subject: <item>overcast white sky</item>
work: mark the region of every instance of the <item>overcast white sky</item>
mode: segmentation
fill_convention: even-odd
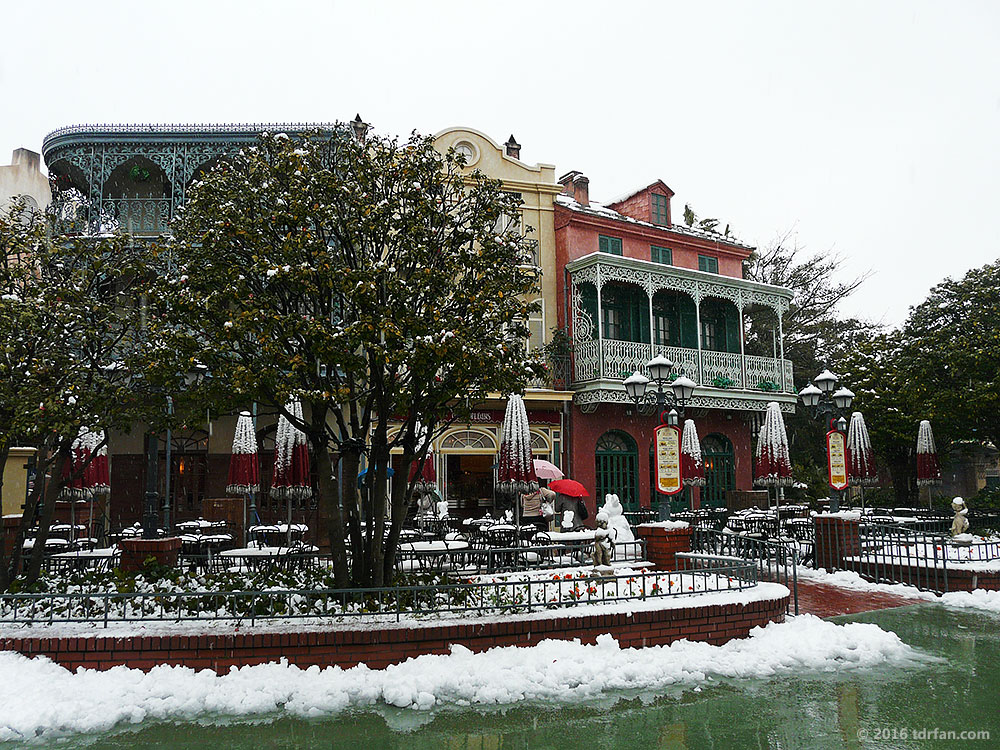
[[[384,133],[433,132],[455,124],[476,127],[502,142],[514,132],[526,161],[555,163],[558,174],[576,168],[591,177],[591,197],[600,202],[661,177],[675,192],[676,217],[687,201],[701,215],[718,217],[751,244],[763,245],[789,229],[809,251],[841,253],[847,277],[871,271],[872,277],[841,311],[896,324],[940,279],[998,259],[1000,247],[1000,4],[993,2],[693,2],[395,2],[213,1],[129,2],[49,0],[43,3],[0,3],[0,164],[20,145],[37,151],[47,131],[78,122],[348,121],[357,112]]]

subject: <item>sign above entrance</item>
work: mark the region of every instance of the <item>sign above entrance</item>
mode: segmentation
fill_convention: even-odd
[[[467,420],[458,419],[453,415],[449,415],[449,419],[454,420],[455,424],[484,424],[503,423],[505,412],[501,410],[479,410],[470,412]],[[548,411],[528,410],[527,414],[529,423],[550,424],[560,424],[560,413],[555,411]]]
[[[682,490],[681,473],[680,440],[680,431],[677,427],[666,425],[661,425],[655,429],[655,457],[656,489],[660,494],[673,495],[678,493]]]
[[[828,481],[831,488],[838,491],[846,489],[848,485],[846,451],[846,438],[843,432],[836,430],[832,430],[827,433]]]

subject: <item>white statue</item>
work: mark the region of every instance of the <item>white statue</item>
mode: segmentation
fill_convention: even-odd
[[[566,510],[563,514],[561,525],[561,531],[571,531],[574,527],[574,511]]]
[[[952,501],[952,507],[955,512],[955,514],[951,528],[951,536],[956,537],[965,533],[969,527],[969,522],[967,517],[969,512],[964,500],[960,497],[955,497]]]
[[[624,515],[623,507],[617,494],[607,494],[605,497],[605,504],[601,507],[599,512],[606,514],[608,521],[608,526],[612,533],[612,538],[615,543],[631,542],[635,541],[635,537],[630,525]]]
[[[447,500],[439,500],[436,504],[438,519],[447,519],[449,516],[449,508]]]

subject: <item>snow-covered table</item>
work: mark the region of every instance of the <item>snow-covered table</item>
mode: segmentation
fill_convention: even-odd
[[[119,551],[117,547],[113,547],[71,551],[54,554],[50,556],[51,566],[60,569],[74,569],[93,568],[101,570],[109,570]]]
[[[405,563],[408,559],[416,563],[415,568],[426,571],[437,571],[442,569],[446,560],[452,553],[461,552],[469,549],[470,545],[467,541],[456,540],[438,541],[418,541],[399,544],[398,550],[401,561]]]
[[[319,551],[316,546],[304,546],[300,547],[250,547],[233,549],[220,552],[217,557],[239,561],[252,569],[269,566],[281,562],[286,562],[290,564],[306,564],[316,558]]]

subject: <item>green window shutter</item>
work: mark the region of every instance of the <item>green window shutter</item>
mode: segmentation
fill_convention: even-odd
[[[682,295],[679,302],[680,332],[680,346],[687,348],[696,349],[698,345],[697,318],[695,304],[694,300]]]
[[[730,353],[739,353],[740,349],[739,322],[738,312],[732,305],[727,305],[725,309],[725,326],[726,350]]]
[[[610,254],[621,256],[622,254],[622,242],[621,238],[599,235],[599,251]]]
[[[651,260],[654,262],[672,266],[672,251],[670,248],[652,245],[650,246]]]
[[[649,302],[648,296],[641,290],[637,289],[633,291],[632,300],[632,307],[635,324],[633,327],[633,341],[647,344],[651,343],[650,335]]]

